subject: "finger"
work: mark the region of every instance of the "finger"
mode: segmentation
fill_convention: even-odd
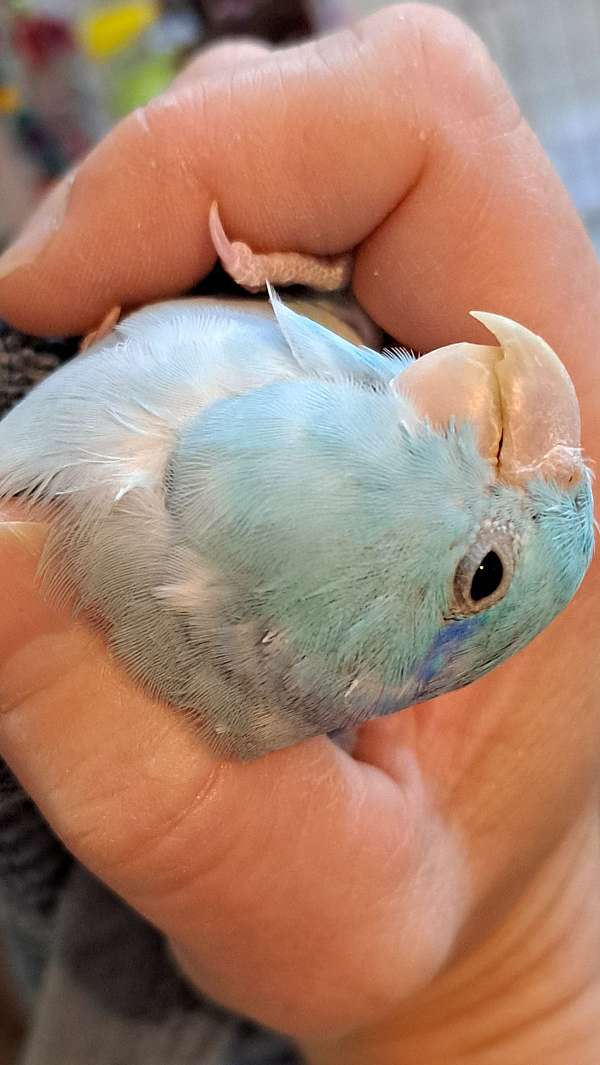
[[[0,523],[0,582],[11,589],[11,609],[0,612],[0,747],[9,764],[67,846],[80,860],[181,946],[203,988],[217,999],[291,1033],[343,1031],[389,1008],[398,993],[398,982],[408,991],[441,963],[456,931],[445,910],[452,908],[431,880],[431,917],[425,930],[413,913],[428,891],[419,883],[438,867],[450,899],[461,893],[460,858],[444,836],[413,761],[399,751],[384,772],[354,761],[325,739],[312,740],[249,765],[215,761],[179,713],[145,697],[108,657],[99,638],[81,623],[44,603],[35,590],[36,559],[42,537],[39,528],[24,524],[19,533]],[[412,964],[407,974],[396,949],[399,941]]]
[[[225,70],[255,65],[271,53],[271,49],[265,43],[249,39],[237,39],[220,42],[204,49],[192,59],[176,77],[171,84],[171,91],[195,85],[200,79],[213,74],[219,75]]]
[[[176,90],[130,116],[83,162],[70,189],[64,221],[27,264],[18,250],[19,268],[0,280],[0,312],[20,326],[43,332],[82,331],[94,325],[111,305],[141,302],[182,291],[205,274],[215,261],[206,226],[209,204],[216,197],[228,234],[264,251],[288,249],[331,255],[367,241],[358,254],[354,285],[357,295],[377,321],[418,349],[483,332],[465,316],[472,306],[510,313],[542,331],[566,356],[589,349],[591,328],[598,328],[596,261],[568,198],[478,40],[449,14],[434,9],[410,5],[387,9],[347,31],[266,57],[259,65],[203,79],[197,85]]]

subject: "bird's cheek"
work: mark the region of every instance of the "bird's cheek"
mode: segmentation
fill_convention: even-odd
[[[424,677],[427,670],[430,678],[443,673],[448,680],[448,687],[452,686],[449,681],[456,681],[460,676],[469,679],[468,670],[475,656],[473,640],[485,621],[480,614],[470,617],[459,618],[444,625],[436,637],[429,651],[421,672]]]

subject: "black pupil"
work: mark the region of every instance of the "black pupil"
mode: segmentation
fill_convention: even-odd
[[[473,601],[478,602],[492,595],[501,584],[503,576],[503,566],[501,560],[495,551],[489,551],[476,569],[472,580],[470,592]]]

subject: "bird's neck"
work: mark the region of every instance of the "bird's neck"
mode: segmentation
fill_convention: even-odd
[[[492,935],[470,950],[425,992],[376,1029],[337,1042],[304,1048],[309,1065],[442,1065],[531,1065],[538,1062],[548,1065],[596,1065],[600,1058],[600,909],[597,901],[600,866],[598,816],[589,814],[539,871],[527,891]]]

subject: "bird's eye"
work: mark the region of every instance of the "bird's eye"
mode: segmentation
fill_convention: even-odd
[[[473,574],[470,591],[471,599],[475,602],[487,599],[497,591],[501,584],[504,573],[503,563],[496,551],[492,550],[486,554]]]
[[[451,614],[455,616],[476,613],[486,609],[504,597],[511,583],[514,567],[514,551],[515,543],[512,531],[505,528],[500,529],[487,528],[479,536],[467,554],[458,565],[454,576]]]

